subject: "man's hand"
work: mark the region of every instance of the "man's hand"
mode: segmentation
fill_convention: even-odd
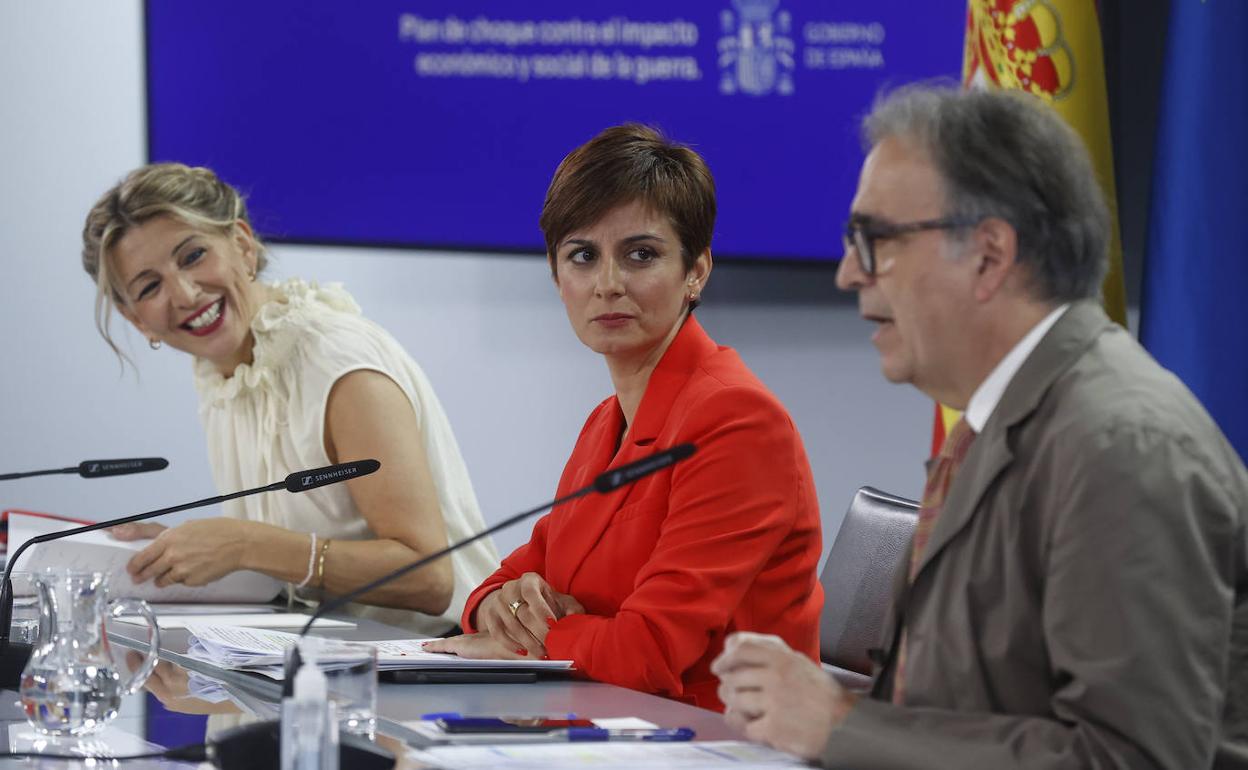
[[[723,653],[712,663],[712,671],[722,680],[717,693],[726,706],[725,717],[731,726],[743,732],[748,739],[766,744],[809,760],[820,757],[834,727],[842,721],[856,700],[856,696],[846,691],[818,665],[790,648],[778,636],[741,632],[728,637]]]

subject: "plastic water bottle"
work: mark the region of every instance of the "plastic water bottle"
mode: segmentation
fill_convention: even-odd
[[[326,678],[307,648],[301,648],[303,662],[294,678],[293,697],[284,700],[282,705],[281,758],[281,770],[339,770],[338,726],[328,699]]]

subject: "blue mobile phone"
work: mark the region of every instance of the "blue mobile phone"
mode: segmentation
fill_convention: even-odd
[[[583,727],[594,728],[594,723],[588,719],[575,719],[535,717],[443,717],[435,721],[445,733],[541,733],[565,729]]]

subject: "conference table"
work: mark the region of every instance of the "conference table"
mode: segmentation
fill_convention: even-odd
[[[728,727],[719,713],[608,684],[583,680],[564,672],[543,672],[533,682],[505,683],[394,683],[383,677],[378,686],[377,733],[385,739],[416,747],[428,746],[430,739],[410,727],[426,714],[452,712],[471,715],[543,716],[563,718],[572,713],[581,718],[637,717],[665,727],[692,727],[698,741],[741,740],[741,736]],[[243,704],[249,711],[263,718],[275,716],[281,693],[281,683],[259,674],[230,670],[186,655],[190,633],[181,629],[162,629],[160,657],[162,666],[180,667],[190,676],[219,683],[235,703]],[[314,629],[315,635],[357,641],[370,641],[411,638],[410,632],[361,617],[339,616],[356,624],[353,628]],[[115,645],[138,650],[146,649],[146,630],[141,626],[110,624],[109,637]]]

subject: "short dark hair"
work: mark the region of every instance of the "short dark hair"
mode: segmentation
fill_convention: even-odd
[[[707,164],[696,151],[666,139],[657,129],[634,123],[608,128],[567,155],[556,169],[545,198],[539,222],[545,238],[548,259],[554,275],[557,244],[570,233],[598,221],[613,208],[640,201],[669,219],[681,242],[682,261],[687,272],[692,268],[698,256],[710,247],[716,215],[715,183]]]
[[[1017,234],[1019,262],[1030,268],[1032,293],[1040,300],[1060,303],[1099,296],[1108,261],[1111,227],[1110,213],[1087,151],[1080,138],[1055,111],[1035,97],[1018,92],[995,89],[965,89],[928,83],[907,86],[879,97],[863,124],[864,141],[873,147],[889,136],[912,142],[925,151],[941,175],[949,208],[944,215],[977,219],[996,217],[1009,222]]]

